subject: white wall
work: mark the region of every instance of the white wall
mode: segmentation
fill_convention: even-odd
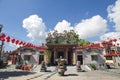
[[[22,61],[23,59],[23,64],[27,63],[28,65],[35,64],[39,64],[39,55],[37,51],[33,52],[31,52],[27,50],[27,51],[21,53]],[[30,60],[25,61],[24,59],[24,55],[25,56],[28,55],[30,56]]]
[[[82,52],[83,60],[83,64],[89,64],[93,63],[99,65],[100,64],[104,64],[105,63],[105,59],[103,53],[103,51],[102,50],[98,51],[93,51],[89,52],[86,50],[82,50],[83,54]],[[91,56],[92,55],[98,55],[98,61],[92,61]],[[79,55],[79,54],[78,53],[78,55]]]

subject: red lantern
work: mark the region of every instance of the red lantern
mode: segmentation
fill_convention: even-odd
[[[1,35],[0,33],[0,38],[3,43],[5,40],[6,39],[4,39],[6,35],[3,33]]]
[[[19,42],[19,40],[16,40],[16,46]]]
[[[27,44],[24,46],[29,47],[29,43],[25,43]]]
[[[33,44],[31,44],[31,47],[33,47]]]
[[[19,45],[23,44],[22,40],[19,44]]]
[[[25,46],[26,44],[24,41],[22,45]]]
[[[119,46],[119,43],[116,44]]]
[[[116,44],[112,45],[115,46],[115,45]]]
[[[13,44],[15,41],[14,37],[11,41],[12,41]]]
[[[105,41],[103,41],[102,44],[103,46],[105,43]]]
[[[1,35],[0,33],[0,38],[5,38],[6,35],[3,33]]]
[[[116,40],[118,39],[113,39],[114,42],[118,41]]]
[[[7,43],[8,42],[10,42],[10,37],[8,35],[6,38]]]
[[[109,40],[109,41],[111,44],[113,40]]]

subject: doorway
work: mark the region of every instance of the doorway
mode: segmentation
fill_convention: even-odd
[[[71,51],[69,51],[68,54],[68,65],[72,65],[72,61],[73,57],[72,58],[73,55]]]
[[[44,55],[39,55],[39,63],[40,65],[43,60],[44,62]]]
[[[77,61],[78,61],[82,62],[80,63],[83,64],[83,56],[81,55],[77,55]]]
[[[64,58],[64,52],[63,51],[59,51],[58,54],[57,58]]]
[[[54,52],[52,52],[51,59],[51,65],[52,65],[56,64],[54,57]],[[55,62],[55,63],[54,64],[54,62]]]

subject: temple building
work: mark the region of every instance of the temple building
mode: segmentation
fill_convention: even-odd
[[[110,47],[109,52],[107,50],[106,53],[104,54],[106,61],[106,63],[110,65],[110,66],[119,67],[120,67],[120,47],[116,46],[112,46],[114,47]]]
[[[68,45],[46,45],[50,48],[47,48],[52,52],[51,63],[52,64],[56,64],[56,60],[60,58],[62,58],[66,60],[66,64],[71,65],[76,65],[77,61],[80,61],[82,65],[92,64],[101,65],[103,64],[104,66],[105,60],[103,53],[103,49],[94,48],[80,49],[79,50],[79,46],[74,45],[70,45],[70,44]]]
[[[43,49],[36,49],[28,47],[22,46],[24,47],[20,47],[16,50],[18,51],[16,63],[25,65],[29,65],[36,64],[36,65],[41,64],[42,61],[44,61],[44,53],[45,49],[43,46]]]
[[[76,55],[74,55],[75,49],[74,50],[75,46],[76,45],[70,44],[59,45],[55,44],[51,44],[49,45],[48,43],[47,47],[48,45],[48,51],[49,49],[52,53],[51,60],[51,64],[56,64],[56,60],[62,58],[62,59],[66,59],[66,63],[70,65],[71,65],[75,62],[73,60],[74,58],[72,57]]]
[[[56,64],[56,60],[61,58],[66,60],[66,64],[69,65],[76,65],[77,61],[78,61],[82,62],[80,63],[84,65],[90,64],[103,65],[105,64],[105,59],[103,54],[104,50],[101,48],[88,48],[80,49],[79,46],[81,45],[82,41],[83,40],[80,40],[77,34],[72,30],[68,32],[66,31],[62,32],[64,33],[59,33],[56,31],[52,33],[48,33],[48,37],[46,39],[46,45],[49,51],[51,51],[51,60],[50,58],[51,64]],[[86,46],[87,45],[91,44],[89,42],[85,42]]]
[[[103,54],[104,53],[104,49],[102,48],[92,47],[84,48],[80,48],[81,44],[81,43],[85,43],[81,45],[88,45],[91,43],[84,40],[79,39],[78,35],[72,30],[68,32],[66,31],[62,32],[64,33],[59,33],[56,31],[55,31],[52,33],[48,33],[48,37],[46,39],[46,46],[43,47],[43,49],[35,49],[28,47],[30,48],[24,47],[22,47],[18,48],[19,52],[18,56],[19,55],[20,55],[22,63],[33,64],[41,64],[42,61],[45,61],[46,64],[55,65],[57,65],[57,60],[59,59],[63,59],[65,60],[67,65],[76,65],[77,61],[81,61],[79,62],[83,65],[87,65],[94,64],[97,66],[106,64],[105,63],[105,58]],[[46,54],[44,53],[47,49],[49,51]]]

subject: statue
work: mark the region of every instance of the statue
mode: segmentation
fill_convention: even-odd
[[[64,74],[67,69],[66,65],[65,64],[65,59],[58,59],[58,64],[57,69],[58,73],[60,76],[64,76]]]

